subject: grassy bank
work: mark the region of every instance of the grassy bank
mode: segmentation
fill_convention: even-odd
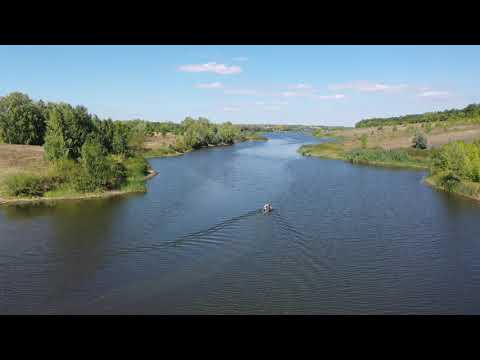
[[[393,149],[387,150],[379,148],[373,148],[371,149],[358,149],[349,151],[345,155],[346,160],[354,164],[362,164],[379,166],[412,168],[427,169],[430,165],[430,153],[428,150],[408,149]]]
[[[476,200],[480,200],[480,183],[463,180],[460,181],[451,187],[447,185],[440,175],[430,175],[424,179],[424,183],[437,189],[458,195],[472,199]]]
[[[470,198],[480,200],[480,134],[480,123],[469,121],[446,121],[434,123],[414,123],[372,127],[361,127],[353,129],[342,129],[329,132],[327,136],[322,132],[317,132],[317,136],[322,138],[327,137],[336,137],[335,141],[331,142],[302,146],[298,151],[303,155],[348,161],[354,164],[361,164],[378,166],[423,169],[429,170],[429,176],[425,179],[425,183],[438,189]]]
[[[255,133],[243,134],[240,139],[239,141],[268,141],[268,138],[264,136],[263,136],[261,132],[257,132]]]
[[[150,158],[165,157],[179,156],[184,154],[186,152],[180,152],[173,149],[169,147],[157,147],[159,148],[146,150],[143,154],[144,157],[148,159]]]
[[[298,150],[299,153],[305,156],[312,156],[316,157],[333,159],[342,160],[346,160],[345,154],[345,150],[341,142],[328,142],[324,143],[305,145],[301,146]]]
[[[105,187],[99,186],[90,186],[90,180],[79,163],[72,161],[68,161],[49,163],[44,168],[33,171],[27,167],[3,178],[0,184],[0,204],[12,204],[10,205],[29,203],[50,202],[60,200],[86,199],[93,198],[118,196],[130,193],[146,192],[145,181],[157,174],[142,157],[131,157],[129,158],[117,158],[114,167],[121,167],[121,174],[113,174]]]
[[[297,151],[305,156],[309,156],[348,161],[354,164],[359,164],[394,167],[421,168],[428,168],[430,163],[430,152],[427,150],[405,149],[393,149],[387,150],[379,148],[359,149],[346,150],[342,142],[331,142],[312,145],[304,145]]]

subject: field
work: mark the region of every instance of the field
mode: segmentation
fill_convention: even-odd
[[[0,182],[6,177],[13,174],[21,172],[40,172],[44,170],[46,166],[46,163],[43,157],[44,152],[42,146],[20,145],[0,144]]]
[[[480,138],[480,124],[457,124],[451,125],[438,123],[431,126],[431,128],[421,124],[416,124],[393,126],[385,126],[382,128],[359,128],[336,131],[335,134],[344,137],[343,148],[347,151],[352,149],[361,147],[361,142],[360,138],[363,134],[367,136],[367,147],[378,147],[389,150],[390,149],[407,148],[412,145],[412,138],[416,130],[424,132],[427,137],[429,148],[436,148],[452,141],[462,140],[466,142],[470,142]]]
[[[175,134],[171,133],[167,133],[163,135],[159,133],[152,136],[148,137],[145,142],[144,147],[147,150],[157,150],[161,148],[169,147],[170,145],[174,146],[176,141],[176,137]]]

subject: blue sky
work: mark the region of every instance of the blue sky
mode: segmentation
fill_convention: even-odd
[[[142,118],[147,120],[179,122],[187,116],[204,116],[215,122],[344,125],[349,126],[364,118],[390,116],[463,107],[470,103],[480,102],[480,46],[255,46],[0,46],[0,97],[12,91],[23,91],[37,100],[63,101],[86,106],[91,112],[103,117],[118,119]]]

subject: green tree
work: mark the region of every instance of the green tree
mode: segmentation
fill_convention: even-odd
[[[81,106],[74,107],[65,103],[59,103],[51,106],[49,110],[49,115],[47,123],[47,134],[45,137],[45,150],[48,159],[54,159],[66,157],[73,159],[78,159],[81,155],[81,149],[88,135],[94,131],[95,127],[94,123],[86,108]]]
[[[47,160],[51,160],[64,159],[69,158],[69,150],[66,143],[65,138],[65,124],[64,126],[62,115],[59,109],[54,107],[50,110],[47,125],[47,132],[46,132],[44,148]]]
[[[115,122],[114,126],[112,142],[112,152],[116,154],[127,154],[128,150],[128,143],[129,131],[128,127],[123,124],[119,122]]]
[[[77,189],[83,191],[94,191],[112,189],[116,188],[126,179],[126,172],[125,168],[121,163],[113,161],[107,154],[105,149],[100,142],[99,137],[92,134],[87,137],[87,138],[81,149],[81,158],[80,163],[83,169],[83,174],[76,180]]]
[[[37,103],[33,101],[26,95],[18,92],[14,92],[4,97],[0,98],[0,140],[7,143],[16,144],[41,145],[44,141],[46,123],[43,108]]]

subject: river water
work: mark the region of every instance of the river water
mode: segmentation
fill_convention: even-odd
[[[344,314],[480,314],[480,205],[473,201],[439,192],[421,183],[424,172],[352,165],[345,162],[300,156],[296,151],[300,145],[318,141],[311,136],[293,133],[268,134],[270,141],[195,151],[180,157],[150,160],[159,175],[148,182],[148,193],[110,199],[60,203],[56,206],[0,207],[0,314]],[[274,211],[264,216],[259,210],[266,201],[273,203]]]

